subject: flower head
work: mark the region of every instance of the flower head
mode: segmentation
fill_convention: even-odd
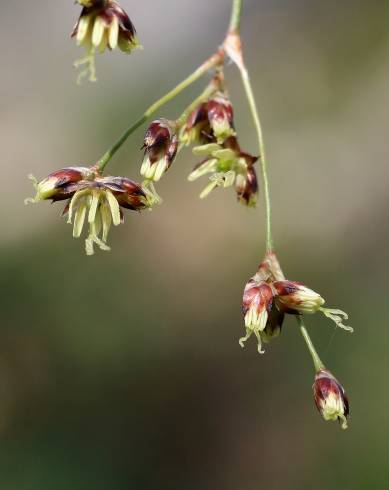
[[[189,116],[181,132],[180,140],[183,144],[188,145],[195,143],[199,144],[216,143],[222,143],[228,138],[235,135],[233,123],[233,109],[230,101],[224,92],[219,91],[206,102],[199,105]]]
[[[339,420],[342,424],[343,429],[347,429],[347,418],[349,414],[349,404],[347,396],[344,389],[337,379],[333,376],[331,372],[325,369],[320,369],[315,376],[315,381],[313,387],[314,397],[315,403],[322,416],[326,421]]]
[[[176,130],[175,123],[164,119],[159,119],[152,122],[146,132],[144,142],[145,155],[141,170],[141,175],[150,180],[159,181],[162,176],[170,167],[176,157],[178,148],[178,137]]]
[[[210,143],[202,146],[194,147],[193,152],[196,156],[205,157],[205,159],[197,165],[188,177],[188,181],[194,181],[206,174],[211,174],[209,183],[200,195],[200,198],[204,198],[209,195],[212,190],[218,187],[222,187],[226,188],[235,185],[235,188],[239,202],[248,206],[253,206],[257,203],[258,185],[256,173],[254,166],[257,158],[241,151],[236,137],[229,137],[222,145],[215,143]]]
[[[97,174],[93,168],[77,167],[69,167],[53,173],[41,181],[35,183],[37,193],[35,198],[27,200],[27,202],[36,202],[51,199],[52,201],[69,200],[63,213],[68,216],[68,223],[73,223],[73,236],[77,238],[81,236],[85,221],[89,226],[89,232],[86,241],[86,255],[93,255],[95,243],[103,250],[109,250],[107,243],[108,234],[112,223],[117,227],[123,220],[122,208],[139,211],[151,206],[148,192],[138,184],[125,177],[103,177]]]
[[[140,46],[134,26],[126,13],[116,1],[112,0],[78,0],[83,7],[80,17],[70,36],[76,38],[78,45],[97,48],[100,52],[104,52],[106,48],[112,50],[118,47],[124,52],[129,53],[134,49]]]

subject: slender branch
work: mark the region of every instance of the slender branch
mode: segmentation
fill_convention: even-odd
[[[98,170],[102,172],[108,163],[132,133],[137,129],[154,113],[160,108],[174,98],[185,89],[195,82],[213,68],[224,61],[224,51],[220,50],[207,60],[195,71],[173,89],[150,106],[140,118],[126,130],[123,134],[105,154],[98,160],[97,165]]]
[[[234,32],[239,33],[240,29],[241,20],[243,5],[243,0],[233,0],[233,4],[231,18],[229,30],[230,32]]]
[[[238,65],[252,115],[257,133],[258,138],[260,159],[261,164],[263,185],[266,210],[266,246],[267,252],[271,252],[273,248],[272,225],[272,215],[270,193],[270,188],[268,175],[266,155],[263,132],[261,123],[252,87],[248,70],[243,66]]]
[[[312,358],[316,371],[318,371],[325,368],[325,367],[318,354],[311,339],[305,326],[304,321],[302,316],[296,316],[296,319],[300,329],[300,331],[303,337],[309,351],[312,357]]]

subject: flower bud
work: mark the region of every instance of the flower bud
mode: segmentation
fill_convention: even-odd
[[[217,143],[222,144],[230,137],[235,135],[235,131],[233,125],[233,108],[226,94],[219,91],[212,97],[208,101],[201,104],[190,114],[181,132],[180,137],[181,143],[188,145],[195,143],[202,144]]]
[[[115,0],[78,0],[84,6],[79,19],[71,34],[72,37],[76,37],[77,44],[86,46],[88,49],[91,45],[96,48],[103,53],[107,47],[112,50],[118,46],[124,52],[129,53],[134,49],[139,47],[139,43],[134,26],[125,12]]]
[[[315,403],[322,416],[326,421],[339,420],[342,424],[343,429],[347,429],[347,418],[349,414],[349,404],[347,396],[344,389],[337,379],[333,376],[331,372],[325,369],[321,369],[316,375],[313,387],[314,397]]]
[[[141,185],[125,177],[104,177],[97,180],[97,182],[107,189],[111,190],[121,207],[131,210],[140,211],[148,207],[148,202],[146,194]]]
[[[245,320],[246,336],[240,339],[239,343],[243,348],[245,340],[246,342],[253,333],[257,337],[259,353],[263,353],[262,348],[262,334],[265,330],[273,302],[273,292],[270,286],[264,282],[259,283],[252,278],[246,285],[243,296],[242,310]]]
[[[319,294],[300,283],[286,280],[282,281],[277,281],[273,283],[273,285],[275,292],[275,300],[278,308],[285,313],[298,314],[314,313],[320,310],[325,301]]]
[[[33,180],[37,192],[34,199],[29,199],[28,202],[38,202],[42,200],[51,199],[53,202],[67,199],[73,196],[77,189],[78,183],[83,180],[93,178],[94,174],[90,168],[84,167],[68,167],[49,174],[46,178],[39,182],[32,176],[29,177]]]
[[[247,171],[246,174],[238,174],[235,183],[235,189],[240,203],[249,207],[253,207],[256,205],[258,197],[258,184],[257,175],[254,167],[252,165],[247,167]]]
[[[141,169],[141,175],[150,180],[159,181],[162,176],[170,167],[176,156],[178,148],[178,137],[176,131],[175,123],[164,119],[159,119],[152,122],[146,132],[144,142],[145,154],[143,163]]]
[[[218,92],[213,98],[208,101],[207,108],[209,122],[217,141],[223,142],[231,136],[236,135],[233,126],[233,111],[232,104],[224,93]]]

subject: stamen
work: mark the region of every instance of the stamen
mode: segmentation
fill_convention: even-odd
[[[83,69],[82,69],[78,76],[77,81],[77,85],[81,85],[84,78],[88,77],[90,82],[97,82],[96,72],[95,59],[95,50],[93,46],[88,49],[86,56],[75,61],[73,66],[76,68],[82,67],[83,65],[87,66]]]
[[[119,204],[117,200],[112,193],[108,189],[106,192],[106,197],[112,216],[113,223],[116,227],[117,226],[121,223],[120,208]]]
[[[344,320],[348,320],[348,314],[338,309],[334,309],[322,308],[322,307],[318,309],[325,315],[325,316],[333,321],[334,321],[337,326],[338,327],[343,329],[352,333],[354,330],[352,327],[344,325],[343,322]]]

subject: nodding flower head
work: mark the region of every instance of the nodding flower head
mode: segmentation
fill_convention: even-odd
[[[349,404],[347,396],[344,389],[337,379],[333,376],[331,372],[325,369],[322,369],[317,372],[313,386],[314,398],[317,408],[325,420],[328,421],[338,420],[342,425],[343,430],[347,428],[347,418],[349,414]]]
[[[222,143],[228,138],[235,135],[233,123],[233,108],[226,94],[220,91],[207,101],[201,104],[191,113],[181,131],[180,139],[181,143],[188,145],[195,143],[199,144],[216,143]]]
[[[289,313],[301,314],[312,313],[317,313],[325,301],[319,294],[300,283],[284,280],[286,281],[277,281],[272,284],[276,292],[276,301],[278,308],[282,311]]]
[[[241,151],[238,143],[236,137],[230,137],[221,145],[216,143],[212,143],[194,148],[193,152],[196,156],[205,157],[205,159],[197,165],[188,177],[188,181],[194,181],[206,174],[212,174],[209,178],[210,182],[202,192],[199,198],[206,198],[216,187],[222,187],[226,188],[235,185],[235,189],[240,203],[250,206],[254,206],[257,201],[258,187],[257,178],[254,165],[257,158]]]
[[[112,0],[77,0],[83,7],[80,17],[70,36],[76,38],[78,45],[97,48],[100,52],[104,52],[106,48],[112,50],[118,47],[124,52],[129,53],[134,49],[140,46],[134,26],[126,13],[116,1]]]
[[[270,286],[265,282],[258,282],[253,278],[248,283],[245,288],[243,296],[242,310],[245,320],[246,336],[240,339],[239,343],[243,347],[245,342],[250,338],[253,333],[256,336],[258,344],[258,349],[259,353],[263,353],[262,344],[265,336],[268,341],[268,334],[270,337],[272,327],[269,326],[269,330],[267,334],[263,334],[267,327],[270,313],[272,309],[273,301],[273,292]],[[273,334],[277,326],[274,325]]]
[[[35,199],[26,199],[26,203],[50,199],[54,201],[69,199],[63,214],[68,216],[68,223],[73,223],[73,236],[78,238],[81,234],[86,220],[89,225],[89,232],[86,242],[86,253],[91,256],[94,252],[94,244],[98,245],[102,250],[108,250],[107,239],[111,224],[118,225],[123,221],[122,208],[136,211],[140,211],[151,206],[148,192],[138,184],[125,177],[100,177],[93,168],[77,167],[69,167],[53,173],[40,182],[34,182],[37,192]]]
[[[42,180],[38,182],[32,174],[29,178],[33,181],[36,192],[36,196],[33,198],[26,199],[25,203],[32,203],[50,199],[54,202],[71,198],[77,190],[79,181],[93,179],[95,174],[89,167],[67,167],[52,173]]]
[[[158,181],[162,176],[170,167],[176,157],[178,148],[178,136],[176,130],[176,126],[174,122],[163,119],[159,119],[152,122],[146,132],[143,147],[145,150],[144,160],[141,169],[141,173],[147,180]]]

